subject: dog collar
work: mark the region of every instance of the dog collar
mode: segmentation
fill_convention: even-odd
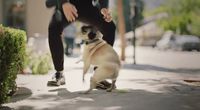
[[[95,44],[95,47],[94,47],[89,50],[90,55],[88,56],[92,56],[94,52],[95,54],[96,50],[97,50],[106,44],[106,42],[104,41],[99,42],[96,46]]]
[[[87,45],[93,43],[97,41],[99,41],[99,39],[95,39],[91,40],[84,40],[84,43]]]

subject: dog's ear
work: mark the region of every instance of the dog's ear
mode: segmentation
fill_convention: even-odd
[[[96,37],[96,33],[92,32],[89,32],[88,37],[91,41],[92,40]]]
[[[81,29],[81,31],[83,34],[88,32],[92,30],[94,28],[91,26],[82,26]]]

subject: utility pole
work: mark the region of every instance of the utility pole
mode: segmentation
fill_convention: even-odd
[[[133,1],[130,0],[130,12],[131,12],[130,17],[131,25],[133,32],[133,36],[132,40],[133,46],[133,64],[136,64],[136,33],[135,35],[136,24],[134,20],[134,18],[135,18],[137,14],[136,13],[136,4],[135,0],[131,0]]]
[[[118,25],[120,38],[121,44],[121,52],[120,59],[123,61],[125,61],[125,55],[126,57],[125,53],[126,45],[126,40],[124,34],[125,36],[125,22],[123,10],[123,0],[117,0],[117,5],[118,19]]]

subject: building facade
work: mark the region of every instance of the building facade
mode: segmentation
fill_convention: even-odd
[[[39,34],[39,35],[46,36],[47,36],[48,24],[51,18],[52,12],[53,14],[53,9],[47,9],[45,6],[45,0],[0,0],[0,24],[4,24],[3,25],[12,27],[22,29],[26,31],[28,37],[32,37]]]

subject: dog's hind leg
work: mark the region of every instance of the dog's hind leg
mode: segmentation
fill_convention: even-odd
[[[91,76],[90,83],[90,87],[86,92],[85,90],[84,94],[87,94],[95,88],[96,88],[97,83]]]
[[[110,92],[114,89],[116,89],[116,85],[115,84],[118,76],[119,70],[118,64],[117,66],[116,64],[116,68],[114,73],[111,79],[112,79],[112,82],[111,87],[107,89],[107,92]],[[113,67],[114,67],[114,66],[113,65]]]
[[[83,92],[86,94],[93,90],[95,87],[96,89],[97,83],[98,83],[106,79],[108,77],[104,74],[107,72],[104,67],[101,67],[101,66],[97,68],[96,67],[94,75],[91,77],[90,82],[90,87],[87,91]]]
[[[112,82],[111,87],[106,90],[107,92],[111,92],[114,88],[115,90],[116,85],[115,87],[116,79],[112,79]]]
[[[98,67],[99,66],[96,66],[92,69],[95,71]]]

